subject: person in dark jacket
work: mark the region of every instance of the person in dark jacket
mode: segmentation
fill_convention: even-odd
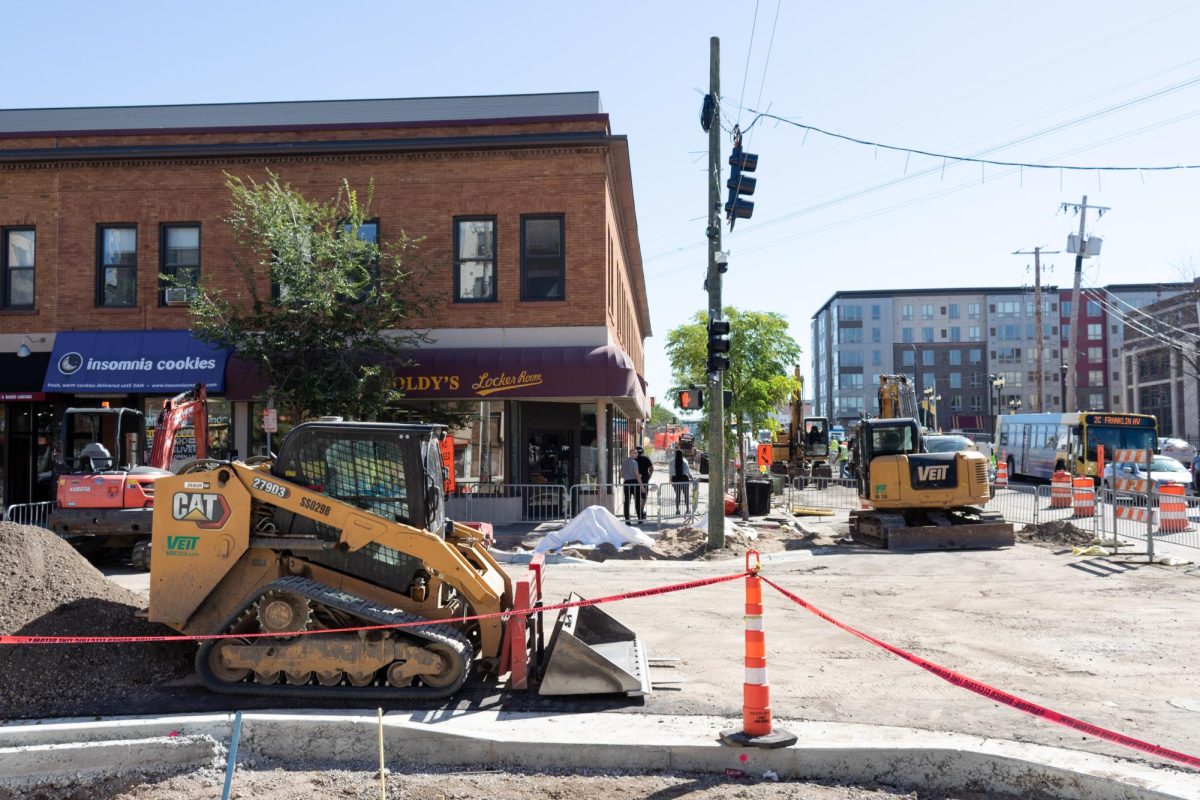
[[[682,497],[685,512],[690,509],[690,490],[693,478],[689,465],[684,457],[682,450],[676,450],[670,477],[675,497],[675,513],[680,514],[680,501]]]
[[[639,521],[646,521],[645,505],[648,495],[651,476],[654,470],[652,462],[644,453],[643,448],[639,447],[636,450],[638,467],[642,485],[641,488],[641,501],[639,511]]]

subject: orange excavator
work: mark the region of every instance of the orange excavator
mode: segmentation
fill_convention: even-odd
[[[60,458],[56,464],[56,503],[48,522],[50,529],[86,553],[109,549],[130,552],[135,567],[147,567],[156,481],[170,474],[176,436],[180,428],[190,424],[194,429],[197,460],[207,458],[207,398],[204,384],[199,384],[191,391],[167,400],[157,418],[152,449],[147,464],[139,463],[146,451],[147,434],[144,413],[132,408],[67,408],[62,421]]]

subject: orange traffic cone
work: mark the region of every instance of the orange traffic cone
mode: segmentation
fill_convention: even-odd
[[[787,747],[797,742],[797,736],[781,729],[774,729],[770,702],[763,618],[762,583],[758,575],[761,565],[758,551],[751,550],[746,552],[746,568],[749,573],[746,579],[745,626],[745,675],[743,689],[743,725],[741,730],[732,729],[720,732],[720,739],[723,744],[736,747],[752,747],[769,749]],[[752,555],[755,562],[753,568],[750,563]]]

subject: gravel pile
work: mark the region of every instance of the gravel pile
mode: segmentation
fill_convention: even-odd
[[[27,635],[168,635],[170,629],[135,618],[134,612],[145,603],[136,595],[109,581],[84,558],[52,532],[39,527],[0,523],[0,633]],[[92,707],[98,698],[114,699],[137,696],[140,688],[189,675],[195,645],[182,641],[138,644],[0,645],[0,717],[13,718],[71,715]]]

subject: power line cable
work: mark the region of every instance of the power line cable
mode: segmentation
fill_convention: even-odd
[[[756,0],[754,13],[752,21],[752,28],[749,42],[747,50],[746,62],[744,68],[743,82],[740,95],[737,123],[736,127],[740,127],[742,115],[746,84],[748,77],[750,61],[753,50],[754,40],[756,29],[757,16],[759,8],[759,0]]]

